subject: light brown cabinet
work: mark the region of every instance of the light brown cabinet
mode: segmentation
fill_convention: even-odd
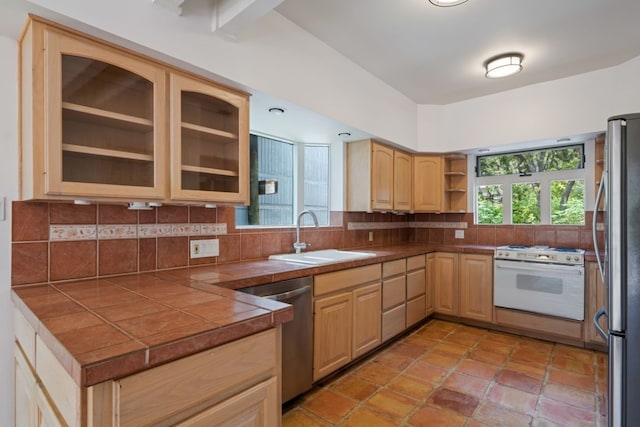
[[[457,253],[448,253],[440,252],[435,254],[434,291],[435,295],[434,309],[435,313],[457,316],[459,313],[458,299],[459,291],[458,269],[459,261]]]
[[[408,327],[417,323],[426,317],[426,289],[427,285],[426,274],[426,258],[424,254],[407,258],[407,307],[406,326]]]
[[[170,79],[171,95],[170,99],[171,135],[171,199],[189,201],[212,200],[229,203],[242,203],[248,199],[248,99],[244,96],[230,92],[204,81],[188,76],[172,73]]]
[[[459,213],[467,211],[467,160],[466,155],[458,154],[447,154],[445,155],[415,155],[413,167],[414,178],[413,183],[414,194],[413,199],[413,207],[415,212],[454,212]]]
[[[412,169],[413,165],[412,156],[401,151],[394,150],[394,193],[394,211],[403,212],[407,212],[412,210]]]
[[[462,254],[460,257],[460,316],[471,319],[488,322],[493,322],[493,257],[489,255],[471,254]]]
[[[381,307],[382,303],[381,270],[380,263],[366,266],[326,273],[314,276],[314,311],[313,315],[314,333],[314,356],[313,381],[317,380],[345,365],[355,358],[378,346],[381,342]]]
[[[413,183],[413,207],[415,212],[426,211],[438,212],[442,211],[443,195],[442,189],[443,177],[443,160],[441,155],[415,155],[413,161],[413,172],[414,176]]]
[[[365,140],[347,143],[347,211],[364,211],[368,212],[377,211],[409,211],[411,207],[411,156],[406,153],[399,151],[371,140]]]
[[[407,281],[406,274],[406,258],[384,262],[382,266],[382,342],[386,341],[404,331],[406,327],[406,285]]]
[[[435,294],[436,272],[436,253],[430,253],[426,255],[426,269],[427,273],[426,296],[425,294],[426,300],[425,304],[426,308],[425,316],[431,315],[435,310]]]
[[[206,426],[228,420],[228,425],[267,426],[279,425],[281,410],[278,378],[280,371],[280,326],[116,380],[107,381],[90,387],[80,387],[73,379],[22,316],[16,310],[15,379],[17,425],[34,426],[68,426],[99,425],[120,426],[165,425]]]
[[[603,282],[596,262],[586,262],[586,283],[585,290],[586,296],[585,300],[586,304],[585,309],[585,342],[598,345],[608,345],[598,333],[593,322],[594,317],[598,310],[606,306],[607,302],[606,287]],[[600,325],[605,332],[608,328],[605,316],[600,318]]]
[[[78,199],[124,201],[206,201],[230,203],[247,203],[248,197],[248,95],[183,73],[166,65],[139,56],[132,52],[33,17],[29,21],[21,43],[21,123],[21,199]]]

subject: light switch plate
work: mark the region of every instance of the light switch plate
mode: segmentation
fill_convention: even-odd
[[[194,240],[190,241],[190,258],[200,258],[218,256],[219,254],[219,239],[207,239],[205,240]]]
[[[464,230],[455,230],[455,236],[453,236],[457,239],[464,239]]]

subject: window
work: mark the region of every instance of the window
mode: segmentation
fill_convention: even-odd
[[[584,145],[576,145],[487,156],[478,156],[477,161],[475,187],[476,220],[478,224],[561,224],[580,225],[584,224],[585,198],[584,161]]]
[[[320,225],[329,225],[329,186],[330,182],[329,167],[329,145],[298,144],[252,134],[250,138],[250,206],[236,208],[236,226],[290,226],[295,224],[297,213],[304,209],[310,209],[316,213]],[[303,225],[313,225],[311,217],[303,216]]]

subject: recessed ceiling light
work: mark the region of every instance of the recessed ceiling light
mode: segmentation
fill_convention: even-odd
[[[268,109],[269,112],[276,115],[281,115],[285,113],[285,109],[280,107],[272,107]]]
[[[490,152],[490,149],[486,148],[480,148],[482,149],[478,149],[478,153],[485,153]]]
[[[344,137],[348,137],[352,135],[351,134],[350,132],[342,132],[338,133],[338,136]]]
[[[443,7],[447,7],[456,6],[464,3],[469,0],[429,0],[429,2],[436,6]]]
[[[495,78],[503,78],[517,73],[521,71],[523,67],[522,66],[523,55],[519,53],[508,53],[493,57],[487,60],[484,65],[486,70],[485,76],[490,79]]]

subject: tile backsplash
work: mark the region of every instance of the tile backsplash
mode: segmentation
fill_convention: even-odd
[[[235,209],[231,207],[206,208],[195,206],[164,206],[150,210],[132,211],[122,205],[98,204],[85,206],[54,202],[14,202],[12,206],[12,286],[153,271],[198,265],[227,263],[255,259],[263,259],[273,254],[290,252],[295,238],[295,229],[291,227],[258,229],[235,228]],[[473,214],[424,214],[402,215],[355,212],[331,212],[331,226],[318,228],[304,227],[300,239],[311,244],[311,250],[332,248],[353,249],[411,242],[429,244],[496,246],[510,244],[568,246],[592,249],[591,224],[592,212],[587,212],[586,226],[498,226],[473,224]],[[189,240],[216,237],[220,242],[220,256],[192,259],[189,255]],[[455,239],[455,230],[464,230],[464,239]]]

